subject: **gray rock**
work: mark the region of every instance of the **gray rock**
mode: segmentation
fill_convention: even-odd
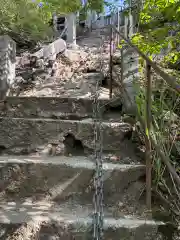
[[[1,131],[0,145],[4,146],[8,148],[13,146],[22,145],[20,146],[27,145],[32,146],[32,148],[36,148],[39,145],[47,144],[49,143],[58,144],[62,141],[60,135],[72,134],[76,139],[81,141],[83,145],[91,149],[95,148],[94,147],[94,124],[92,119],[87,119],[79,121],[62,120],[42,119],[36,119],[4,118],[0,118],[0,133]],[[118,150],[127,134],[133,130],[130,124],[121,122],[117,122],[113,123],[103,122],[102,125],[103,142],[102,144],[104,150]],[[8,130],[11,129],[11,132]]]

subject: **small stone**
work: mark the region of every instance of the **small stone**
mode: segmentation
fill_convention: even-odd
[[[37,60],[36,61],[36,67],[43,69],[45,68],[45,64],[43,59],[39,59]]]
[[[112,156],[111,155],[110,160],[115,161],[119,161],[120,160],[120,156]]]
[[[44,148],[41,152],[41,154],[45,155],[49,155],[51,150],[52,146],[51,144],[48,144],[48,146]]]

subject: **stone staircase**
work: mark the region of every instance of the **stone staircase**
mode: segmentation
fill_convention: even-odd
[[[0,148],[1,152],[0,161],[1,187],[0,198],[0,213],[1,239],[38,239],[42,240],[47,239],[73,239],[77,240],[84,239],[92,239],[93,195],[94,191],[93,182],[95,167],[93,156],[93,140],[92,99],[88,98],[63,97],[59,98],[47,97],[42,98],[30,97],[8,97],[5,108],[1,113],[0,122]],[[142,194],[144,187],[145,166],[137,158],[127,137],[132,131],[131,125],[122,121],[120,112],[115,114],[111,110],[111,101],[107,98],[99,99],[103,118],[102,127],[103,134],[104,206],[104,239],[148,240],[161,237],[158,228],[164,223],[156,222],[146,215],[145,203]],[[114,155],[118,156],[120,151],[120,157],[112,161]]]
[[[94,144],[93,100],[89,95],[89,89],[83,85],[85,81],[82,77],[83,87],[83,95],[80,88],[74,87],[72,92],[65,88],[66,96],[60,93],[61,97],[37,97],[33,96],[7,97],[6,103],[0,113],[0,172],[1,176],[0,187],[0,240],[81,240],[93,238],[92,223],[94,210],[93,199],[94,190],[93,179],[95,171]],[[162,239],[159,229],[164,223],[155,221],[146,213],[145,200],[143,195],[145,184],[145,166],[136,154],[135,147],[131,141],[132,125],[123,121],[121,110],[122,105],[119,99],[110,100],[108,96],[101,94],[99,100],[102,117],[103,152],[104,206],[104,240],[111,240],[143,240]],[[87,82],[94,86],[98,80],[97,73],[88,74]],[[86,41],[87,45],[96,42],[88,37]],[[92,35],[97,35],[96,30]]]

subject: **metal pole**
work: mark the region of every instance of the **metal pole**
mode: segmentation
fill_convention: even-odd
[[[148,210],[151,210],[151,197],[152,199],[151,192],[151,183],[152,175],[151,177],[152,171],[152,165],[151,146],[150,134],[151,128],[151,113],[152,103],[151,99],[152,91],[151,72],[151,67],[146,61],[146,79],[147,83],[146,92],[146,111],[145,132],[146,132],[145,136],[146,154],[146,202]]]
[[[109,72],[110,70],[110,78],[109,93],[109,97],[112,98],[112,88],[113,78],[112,74],[113,68],[112,70],[113,58],[112,56],[113,52],[113,45],[112,47],[113,43],[113,30],[111,26],[110,33],[110,64],[109,68],[110,66]]]
[[[121,55],[121,77],[120,80],[122,85],[123,83],[123,79],[124,81],[123,77],[123,73],[124,69],[123,70],[124,66],[123,61],[124,63],[123,54],[123,45],[120,51]]]
[[[119,6],[117,9],[118,13],[117,14],[118,26],[118,30],[120,33],[120,19],[119,10]],[[117,37],[118,35],[117,40],[118,45],[119,45],[119,41],[120,39],[118,34]]]

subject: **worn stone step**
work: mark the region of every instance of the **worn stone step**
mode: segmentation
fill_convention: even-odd
[[[38,235],[38,239],[42,240],[47,239],[60,239],[65,240],[76,239],[74,240],[92,239],[93,229],[93,208],[88,206],[68,205],[52,205],[52,203],[42,202],[35,203],[29,202],[5,202],[0,204],[0,225],[7,238],[7,234],[6,230],[11,227],[16,229],[14,235],[10,235],[11,237],[16,236],[16,239],[33,239],[33,237]],[[163,239],[158,230],[160,226],[164,226],[164,222],[156,222],[153,220],[132,218],[131,216],[126,216],[119,218],[111,218],[105,208],[104,213],[104,225],[103,227],[105,240],[113,239],[115,240],[120,238],[126,240],[153,240],[154,238]]]
[[[83,202],[92,202],[92,196],[94,192],[93,181],[95,170],[95,163],[92,158],[82,157],[48,157],[16,156],[0,156],[0,174],[1,180],[0,187],[1,191],[0,196],[0,200],[7,199],[14,201],[21,199],[30,198],[35,200],[45,198],[52,199],[56,202],[61,202],[74,199],[74,201]],[[130,164],[130,165],[123,164],[103,163],[104,194],[105,202],[112,204],[119,201],[120,197],[122,198],[124,188],[127,188],[132,183],[136,182],[141,177],[145,175],[145,165]],[[133,189],[136,191],[137,187]]]
[[[69,119],[69,118],[73,119],[80,119],[84,117],[92,117],[93,113],[93,102],[92,98],[88,97],[84,98],[72,97],[34,97],[7,97],[5,106],[3,111],[1,111],[0,116],[3,117],[7,116],[10,117],[28,117],[30,118],[37,117]],[[99,98],[99,102],[102,113],[105,111],[108,106],[113,104],[114,101],[110,100],[106,97]],[[117,99],[116,102],[117,105]]]
[[[81,141],[82,145],[90,149],[94,149],[94,122],[91,118],[82,120],[81,121],[75,120],[59,120],[35,118],[0,118],[0,131],[1,135],[0,140],[0,146],[3,146],[3,148],[9,148],[21,147],[26,148],[35,149],[39,146],[46,144],[63,144],[65,136],[73,135],[75,139]],[[102,139],[102,146],[103,150],[117,150],[120,148],[121,144],[129,135],[132,131],[132,127],[130,124],[122,122],[113,122],[105,121],[101,123]]]

